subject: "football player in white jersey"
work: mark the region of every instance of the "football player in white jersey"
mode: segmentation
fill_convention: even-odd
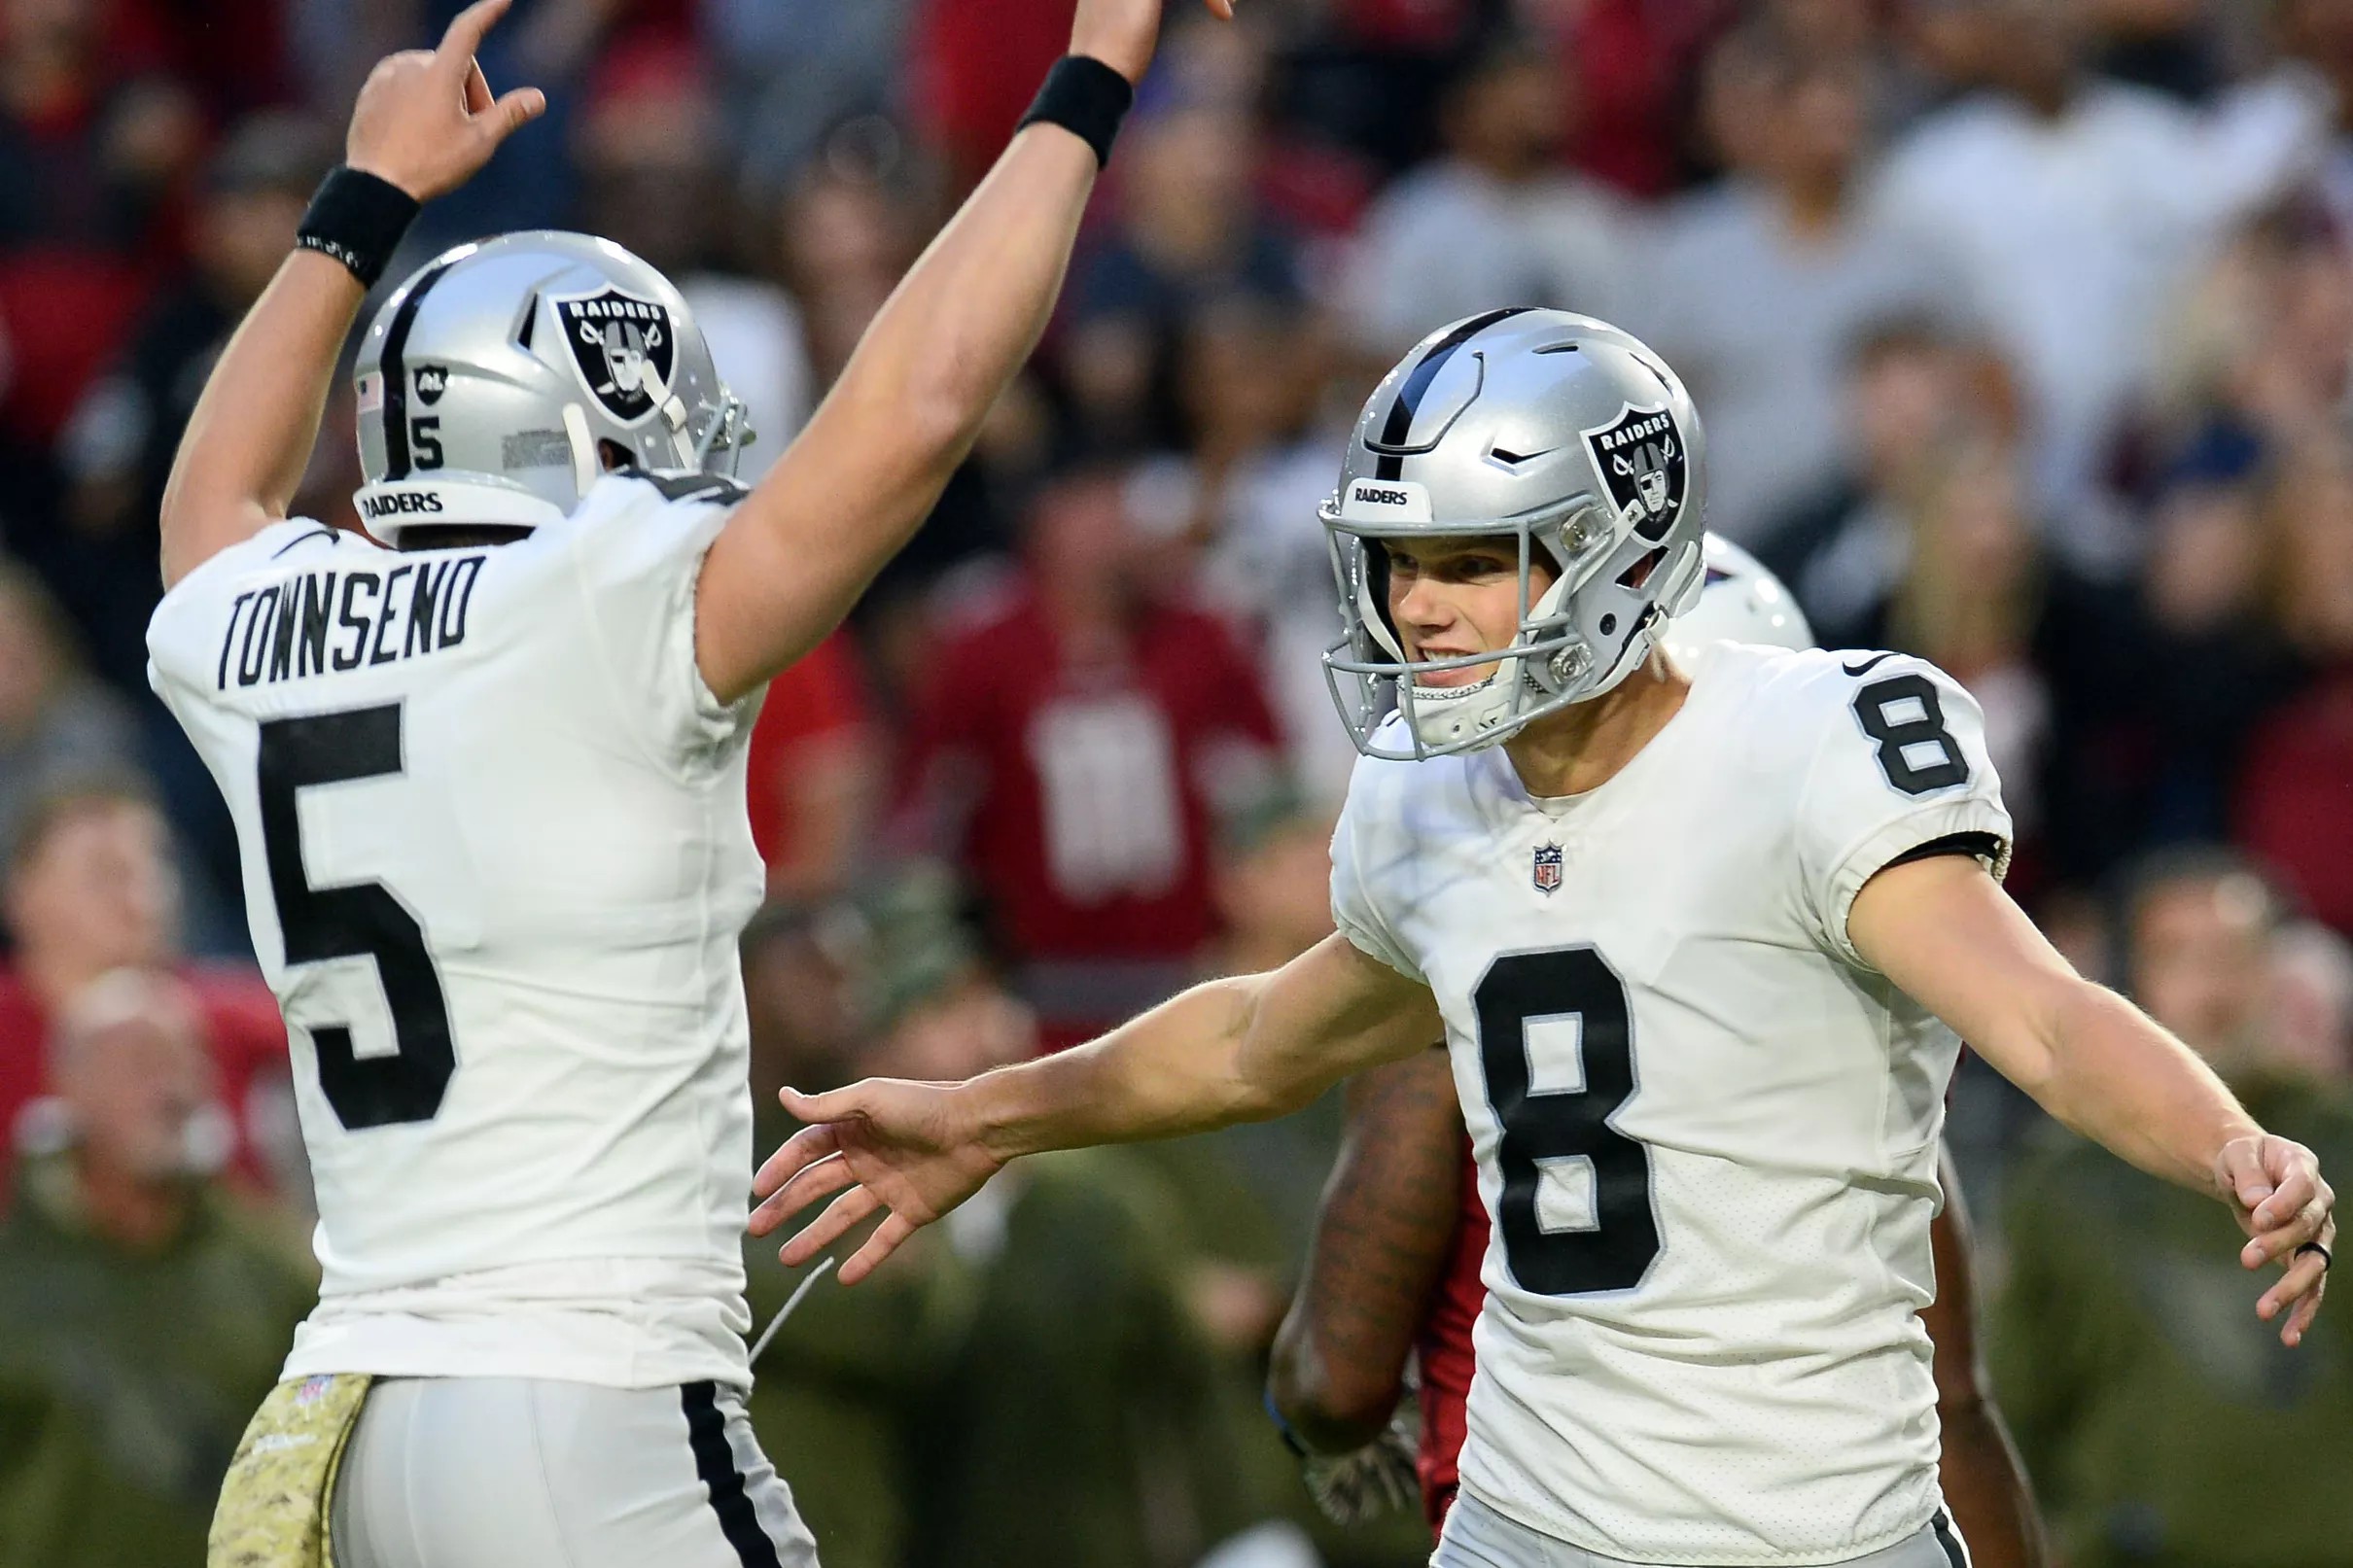
[[[2281,1268],[2256,1306],[2295,1344],[2320,1306],[2334,1201],[2307,1148],[2265,1133],[2193,1055],[2123,999],[2075,974],[2000,889],[2010,832],[1972,698],[1919,659],[1714,645],[1683,668],[1655,644],[1701,584],[1703,436],[1680,381],[1639,342],[1601,323],[1551,310],[1502,310],[1462,321],[1421,343],[1372,396],[1324,511],[1350,633],[1327,658],[1345,719],[1363,753],[1333,846],[1334,936],[1278,971],[1204,984],[1083,1048],[952,1086],[872,1081],[785,1103],[807,1123],[761,1169],[756,1231],[838,1193],[783,1249],[802,1261],[863,1219],[890,1211],[841,1272],[852,1282],[1017,1155],[1050,1147],[1174,1134],[1295,1109],[1342,1075],[1446,1041],[1492,1226],[1460,1486],[1434,1561],[1442,1565],[1828,1564],[1942,1568],[1961,1554],[1939,1511],[1934,1379],[1916,1309],[1930,1299],[1936,1147],[1958,1033],[2054,1114],[2144,1167],[2215,1195],[2245,1230],[2244,1265]]]
[[[1357,1075],[1348,1084],[1349,1127],[1325,1191],[1304,1275],[1272,1352],[1267,1406],[1306,1461],[1309,1483],[1329,1511],[1352,1515],[1418,1488],[1434,1529],[1453,1502],[1475,1366],[1474,1324],[1487,1297],[1482,1272],[1491,1232],[1443,1047]],[[1967,1538],[1977,1568],[2038,1568],[2044,1559],[2031,1493],[1985,1382],[1977,1353],[1967,1228],[1949,1160],[1940,1159],[1944,1204],[1930,1227],[1938,1297],[1919,1313],[1931,1340],[1940,1430],[1939,1481],[1953,1526]],[[1742,548],[1711,532],[1704,540],[1704,581],[1696,606],[1668,624],[1659,641],[1688,670],[1718,641],[1801,649],[1816,645],[1804,613],[1777,579]],[[1418,1371],[1417,1433],[1396,1430],[1410,1359]]]
[[[515,233],[440,256],[393,294],[363,341],[357,383],[369,538],[287,517],[339,351],[370,282],[420,202],[457,186],[542,105],[529,88],[493,101],[473,55],[505,0],[461,13],[439,47],[379,64],[355,107],[345,166],[324,185],[292,254],[219,360],[181,447],[160,516],[165,595],[150,626],[151,679],[206,760],[237,822],[254,946],[287,1015],[318,1202],[322,1296],[234,1463],[214,1526],[215,1564],[312,1563],[329,1534],[343,1568],[528,1568],[812,1563],[815,1550],[742,1416],[748,1370],[740,1250],[753,1149],[737,934],[762,889],[745,811],[745,739],[766,679],[821,641],[924,516],[1046,322],[1101,159],[1157,38],[1159,0],[1078,0],[1071,46],[1001,159],[887,303],[806,432],[749,495],[724,476],[748,433],[677,290],[618,246],[583,235]]]

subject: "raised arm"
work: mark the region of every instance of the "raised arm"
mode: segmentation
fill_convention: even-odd
[[[1267,1388],[1276,1408],[1303,1444],[1318,1452],[1339,1454],[1370,1443],[1387,1426],[1402,1392],[1404,1370],[1460,1220],[1463,1125],[1446,1054],[1439,1047],[1356,1076],[1347,1087],[1349,1124],[1324,1193],[1304,1276],[1274,1344]]]
[[[160,510],[161,573],[167,589],[214,555],[284,518],[315,442],[335,362],[367,292],[346,264],[315,250],[296,250],[285,261],[233,335],[209,376],[176,453]],[[511,132],[544,110],[544,97],[535,88],[517,88],[494,100],[474,56],[477,46],[510,0],[481,0],[454,18],[437,50],[399,52],[379,62],[359,94],[347,138],[346,166],[393,185],[417,202],[463,185]]]
[[[755,1180],[754,1235],[766,1235],[819,1197],[842,1195],[782,1248],[788,1267],[806,1262],[851,1228],[886,1207],[890,1215],[840,1272],[841,1281],[854,1284],[916,1230],[958,1205],[1011,1158],[1046,1150],[1179,1135],[1293,1111],[1350,1072],[1411,1055],[1442,1032],[1431,993],[1333,935],[1279,970],[1199,985],[1089,1045],[953,1085],[872,1079],[817,1097],[783,1091],[783,1104],[808,1125],[764,1164]]]
[[[993,169],[897,287],[860,342],[841,377],[803,432],[735,513],[709,552],[697,589],[696,649],[704,680],[721,700],[733,701],[803,655],[839,622],[877,572],[911,537],[972,444],[991,407],[1035,347],[1055,303],[1099,165],[1088,144],[1068,128],[1041,122],[1019,131]],[[1079,0],[1070,51],[1101,62],[1135,84],[1151,60],[1160,19],[1160,0]],[[1230,17],[1230,0],[1207,0],[1212,11]]]
[[[2265,1132],[2199,1058],[2122,996],[2078,975],[1975,859],[1949,854],[1891,866],[1867,882],[1853,902],[1846,929],[1857,952],[1902,990],[1949,1025],[1993,1065],[2058,1120],[2145,1170],[2224,1201],[2249,1236],[2240,1259],[2249,1270],[2278,1263],[2286,1272],[2258,1301],[2258,1314],[2266,1321],[2287,1312],[2281,1339],[2296,1345],[2320,1307],[2328,1265],[2322,1248],[2335,1245],[2334,1195],[2308,1148]]]

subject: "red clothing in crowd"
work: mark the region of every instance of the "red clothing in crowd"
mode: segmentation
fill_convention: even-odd
[[[1693,73],[1706,47],[1738,11],[1724,0],[1588,0],[1560,39],[1563,69],[1571,74],[1569,102],[1575,106],[1576,131],[1570,160],[1592,175],[1638,197],[1667,194],[1679,176],[1678,126]]]
[[[772,868],[789,863],[799,848],[801,830],[789,790],[796,751],[807,744],[865,729],[870,721],[856,657],[845,632],[836,631],[803,658],[772,680],[749,743],[747,800],[754,838],[764,864]]]
[[[1427,1520],[1434,1535],[1441,1527],[1458,1486],[1458,1461],[1467,1434],[1467,1400],[1476,1366],[1472,1330],[1486,1300],[1481,1269],[1490,1235],[1490,1223],[1479,1192],[1477,1165],[1467,1135],[1461,1144],[1462,1166],[1458,1225],[1444,1269],[1416,1340],[1421,1380],[1419,1399],[1422,1426],[1417,1467]]]
[[[1127,660],[1092,668],[1071,665],[1036,594],[1024,578],[940,648],[915,714],[908,776],[931,826],[989,898],[999,933],[1018,962],[1032,967],[1023,988],[1040,1011],[1050,1044],[1066,1044],[1124,1018],[1163,977],[1173,991],[1216,927],[1211,889],[1211,794],[1221,767],[1265,768],[1279,738],[1259,679],[1220,620],[1198,610],[1165,604],[1142,607],[1132,617]]]
[[[276,1179],[257,1142],[257,1129],[250,1123],[256,1090],[290,1072],[286,1033],[276,999],[256,971],[240,966],[189,965],[178,976],[192,991],[219,1073],[219,1098],[236,1124],[238,1138],[230,1168],[258,1191],[271,1187]],[[24,1106],[49,1090],[46,1066],[50,1019],[38,997],[15,970],[0,967],[0,1155],[7,1153]],[[0,1157],[0,1202],[15,1161]]]
[[[913,23],[907,102],[913,107],[927,140],[943,151],[952,170],[963,183],[976,182],[1006,144],[1052,63],[1067,52],[1076,0],[922,0]]]
[[[2353,671],[2341,672],[2278,710],[2255,733],[2241,777],[2235,815],[2238,842],[2292,888],[2316,918],[2353,936]]]

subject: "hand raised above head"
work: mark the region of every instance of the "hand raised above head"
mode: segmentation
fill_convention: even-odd
[[[429,200],[458,187],[479,169],[508,136],[545,110],[545,97],[537,87],[520,87],[495,99],[474,55],[489,30],[512,0],[479,0],[454,17],[437,50],[397,52],[378,62],[361,89],[347,136],[346,163],[397,186],[418,200]]]

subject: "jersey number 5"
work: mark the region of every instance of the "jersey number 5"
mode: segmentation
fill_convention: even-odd
[[[1596,949],[1583,946],[1551,951],[1504,955],[1493,960],[1473,993],[1489,1102],[1501,1128],[1498,1160],[1503,1184],[1498,1218],[1508,1268],[1521,1288],[1551,1297],[1628,1289],[1639,1284],[1662,1245],[1651,1202],[1649,1150],[1607,1124],[1634,1090],[1631,1009],[1625,987]],[[1574,1159],[1590,1166],[1593,1223],[1579,1229],[1547,1229],[1539,1218],[1537,1198],[1544,1165]],[[1534,1089],[1528,1028],[1532,1021],[1574,1021],[1584,1080],[1576,1089]]]
[[[258,785],[264,851],[287,965],[363,957],[373,960],[390,1012],[397,1050],[389,1055],[358,1057],[348,1027],[323,1024],[311,1028],[322,1090],[344,1129],[353,1130],[430,1120],[437,1113],[455,1067],[455,1052],[443,991],[417,921],[387,887],[376,881],[322,888],[311,885],[303,860],[298,801],[302,788],[404,773],[401,706],[393,705],[264,721],[260,728]]]

